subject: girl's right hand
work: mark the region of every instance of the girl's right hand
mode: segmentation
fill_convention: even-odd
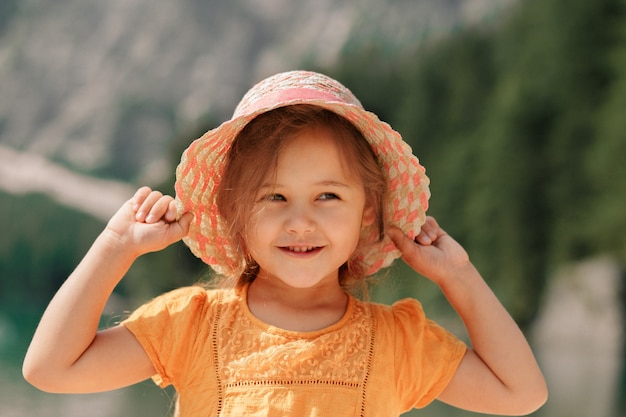
[[[154,191],[147,187],[142,187],[116,212],[107,225],[106,230],[114,238],[116,243],[131,251],[136,257],[146,253],[161,250],[187,235],[190,223],[193,217],[192,213],[184,213],[177,221],[177,209],[173,198],[158,191]]]

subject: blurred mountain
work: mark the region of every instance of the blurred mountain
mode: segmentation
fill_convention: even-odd
[[[183,1],[111,0],[101,2],[74,0],[7,0],[0,6],[0,73],[2,89],[0,96],[0,147],[42,156],[78,172],[129,182],[156,184],[172,169],[167,163],[169,143],[181,128],[209,115],[216,121],[228,118],[236,102],[252,83],[274,72],[301,67],[324,68],[333,65],[347,48],[358,48],[369,43],[377,43],[396,51],[436,37],[466,23],[486,19],[515,0],[369,0],[353,1],[322,0],[303,2],[280,0]],[[14,155],[9,150],[0,155]]]

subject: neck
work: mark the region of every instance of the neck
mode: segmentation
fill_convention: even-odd
[[[289,286],[278,280],[267,279],[259,276],[248,287],[248,306],[253,315],[266,323],[286,330],[299,331],[312,331],[322,329],[335,323],[341,319],[345,313],[348,301],[348,296],[337,281],[336,285],[328,284],[307,288],[296,288]]]

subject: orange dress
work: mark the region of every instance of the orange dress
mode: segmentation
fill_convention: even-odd
[[[322,330],[311,332],[287,331],[265,324],[252,315],[247,306],[247,288],[226,290],[207,290],[200,287],[185,287],[160,296],[136,310],[123,324],[135,335],[152,361],[157,373],[152,379],[162,387],[173,384],[179,395],[181,417],[216,416],[396,416],[414,407],[423,407],[435,399],[452,378],[466,350],[465,344],[426,317],[418,301],[411,299],[402,300],[390,306],[360,301],[350,296],[346,312],[340,321]]]

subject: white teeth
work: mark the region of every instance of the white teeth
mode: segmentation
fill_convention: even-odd
[[[300,247],[302,246],[296,247],[291,246],[287,248],[291,251],[300,253],[305,252],[307,252],[314,249],[316,247],[312,246]]]

